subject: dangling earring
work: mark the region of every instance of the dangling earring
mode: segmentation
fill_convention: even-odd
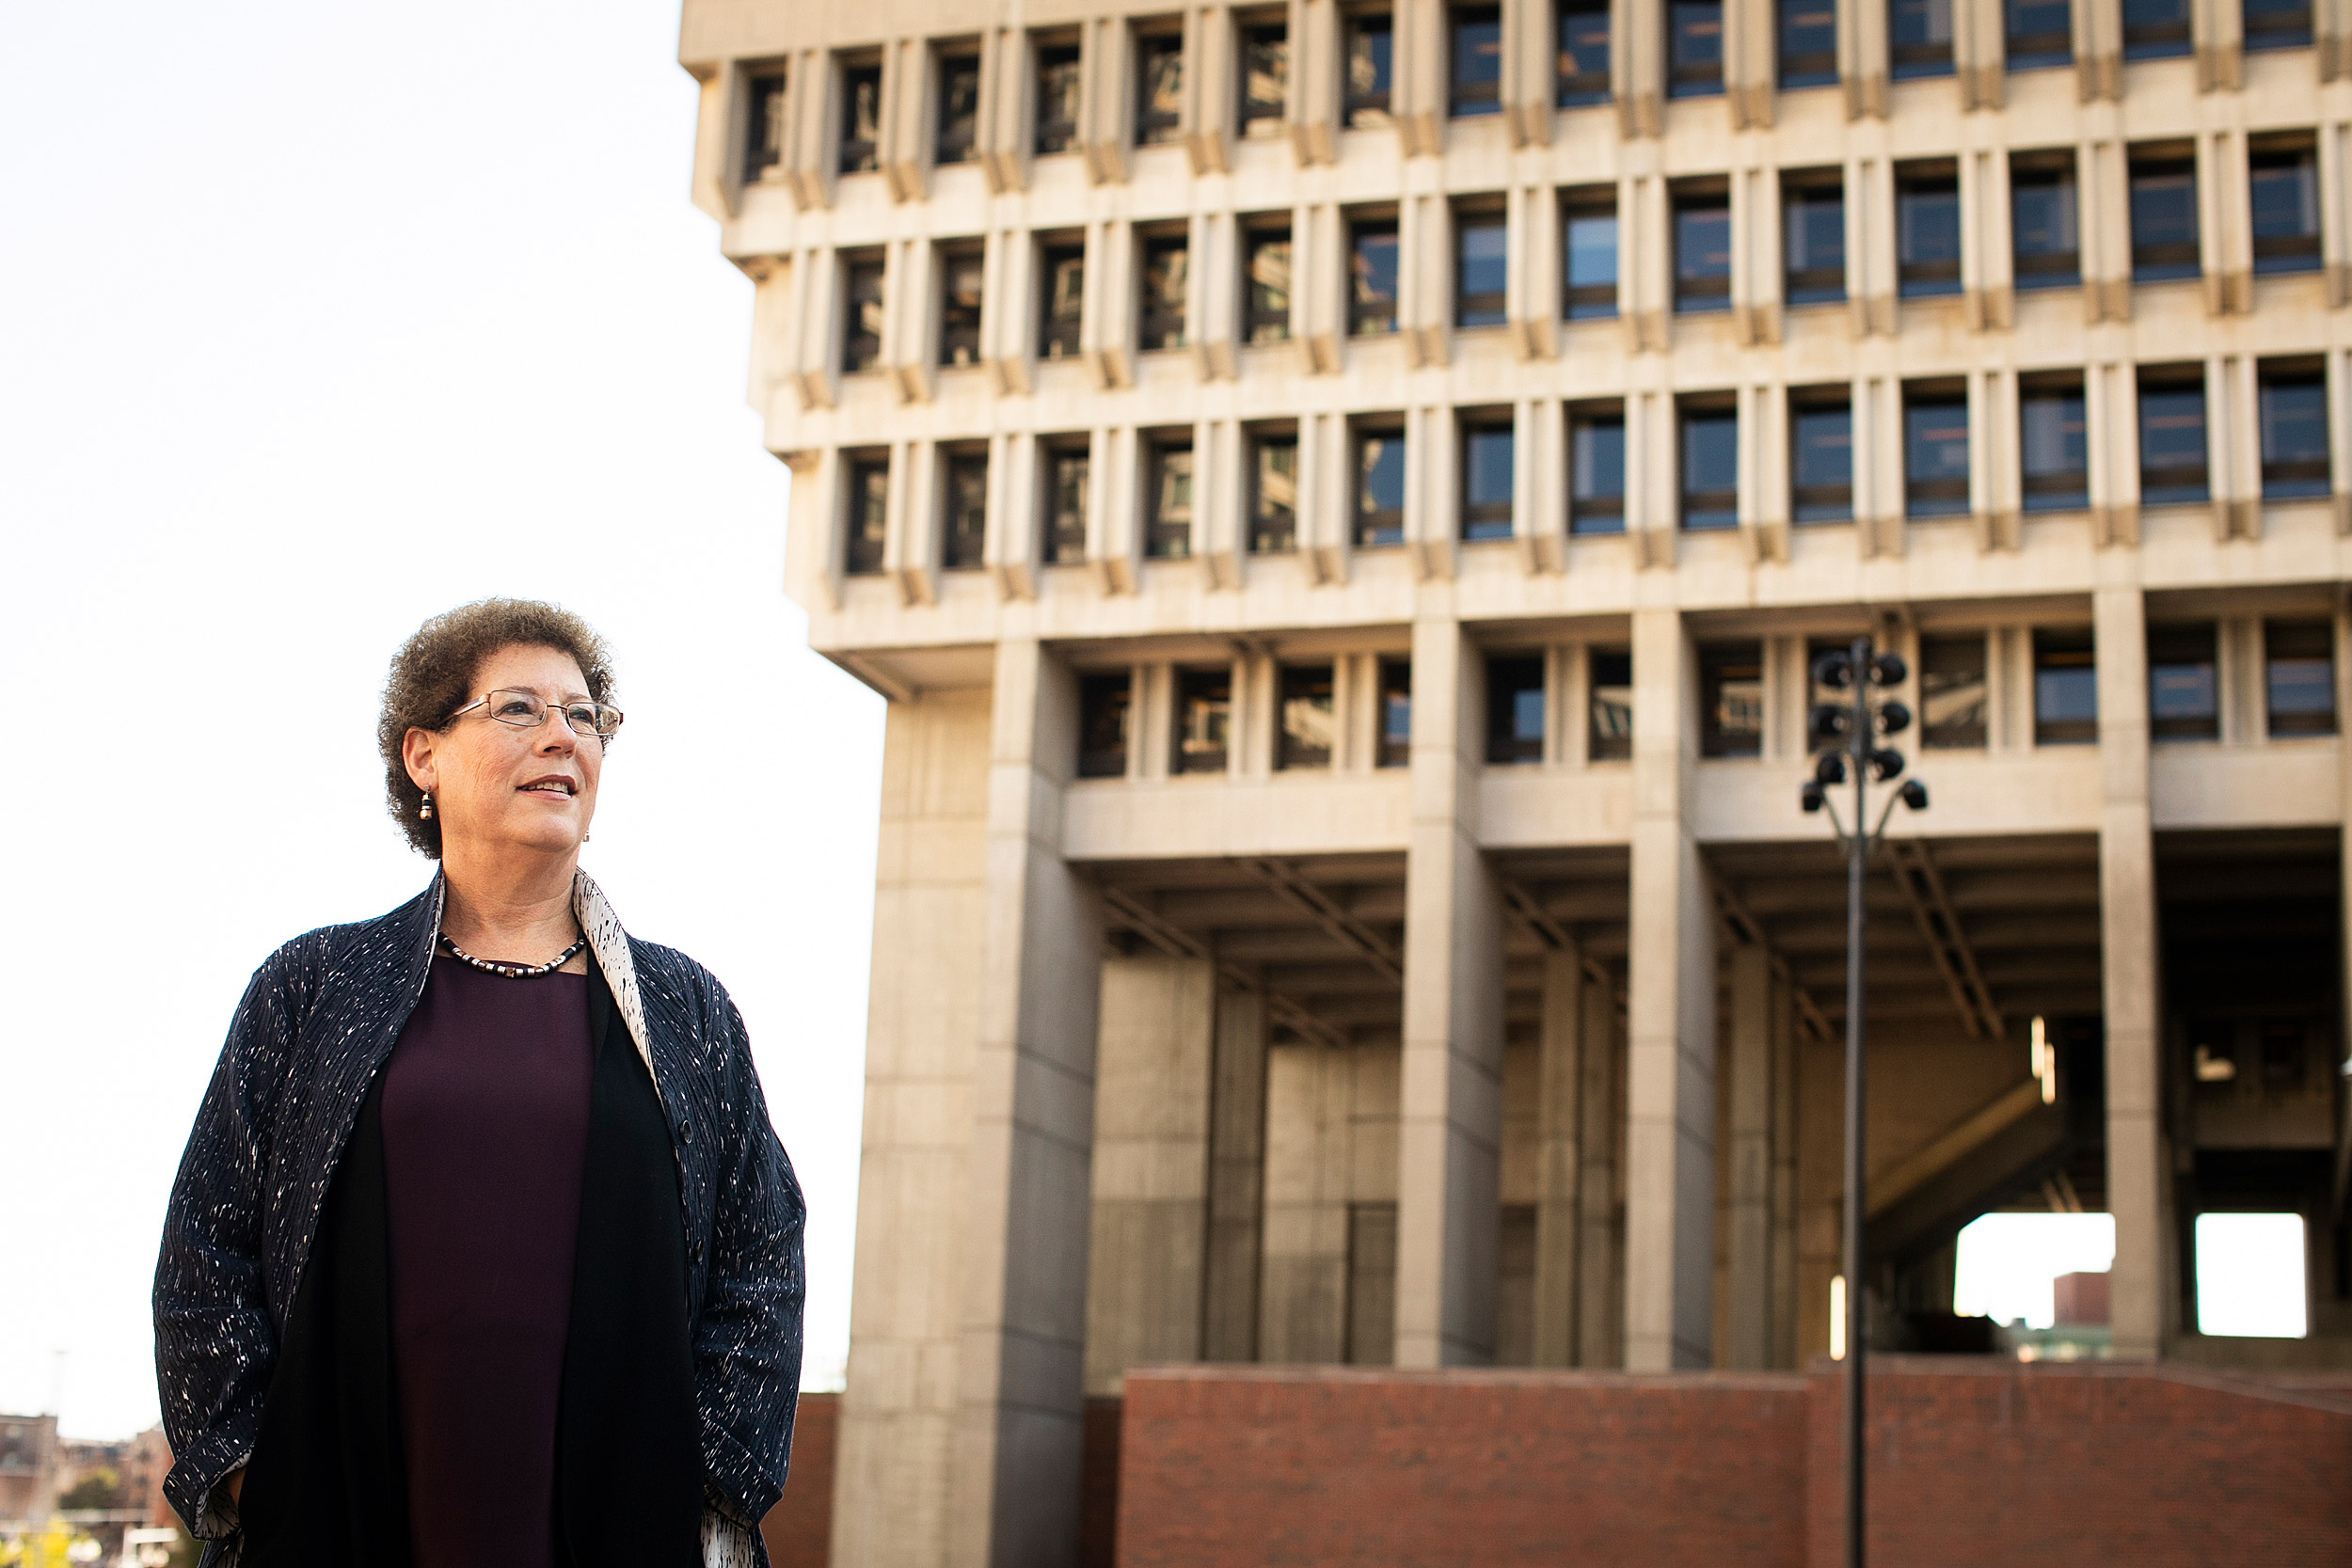
[[[592,840],[593,833],[583,833],[582,840],[583,844]]]
[[[430,820],[434,815],[430,792],[423,792],[419,815],[421,820]]]

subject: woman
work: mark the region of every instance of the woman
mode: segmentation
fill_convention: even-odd
[[[298,936],[262,965],[240,1005],[175,1182],[154,1290],[159,1382],[174,1463],[165,1491],[215,1567],[530,1568],[765,1564],[755,1526],[780,1494],[789,1448],[801,1353],[803,1197],[768,1117],[740,1018],[718,981],[685,956],[628,936],[578,863],[619,714],[604,643],[580,618],[545,604],[489,599],[427,621],[394,658],[378,728],[392,814],[440,872],[421,895],[382,918]]]

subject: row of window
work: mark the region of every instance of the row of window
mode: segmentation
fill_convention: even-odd
[[[2276,739],[2335,734],[2337,724],[2333,626],[2323,621],[2268,620],[2261,625],[2267,735]],[[2148,634],[2149,705],[2153,736],[2159,742],[2211,741],[2221,737],[2217,626],[2206,623],[2151,626]],[[1976,632],[1923,635],[1918,651],[1920,745],[1931,751],[1983,750],[1987,745],[1988,639]],[[2097,738],[2096,664],[2088,629],[2039,628],[2031,632],[2033,740],[2039,746],[2094,744]],[[1707,644],[1699,649],[1700,752],[1710,758],[1755,757],[1762,752],[1765,698],[1761,642]],[[1543,654],[1493,655],[1486,661],[1486,761],[1494,767],[1542,762],[1552,706]],[[1168,768],[1176,775],[1227,772],[1233,712],[1232,669],[1219,666],[1174,670]],[[1276,673],[1273,760],[1279,770],[1328,769],[1334,754],[1334,666],[1321,662],[1282,664]],[[1135,708],[1132,675],[1122,672],[1080,676],[1079,777],[1123,777],[1128,770]],[[1633,725],[1631,655],[1626,648],[1583,647],[1585,755],[1596,762],[1629,758]],[[1402,768],[1410,762],[1411,668],[1406,658],[1378,662],[1376,767]],[[1839,693],[1820,688],[1813,701],[1839,702]],[[1809,648],[1807,660],[1834,646]]]
[[[1169,16],[1134,23],[1132,137],[1138,146],[1173,142],[1180,137],[1185,63],[1180,18]],[[1394,17],[1386,8],[1368,7],[1346,14],[1339,70],[1341,112],[1350,128],[1374,129],[1391,124],[1395,64]],[[1495,115],[1502,109],[1502,19],[1498,5],[1451,6],[1447,41],[1448,110],[1455,119]],[[1231,124],[1243,136],[1280,135],[1290,86],[1292,51],[1285,23],[1267,19],[1237,28],[1238,80]],[[1565,109],[1610,101],[1612,29],[1608,0],[1557,0],[1554,103]],[[1674,98],[1721,94],[1724,81],[1723,0],[1668,0],[1664,8],[1666,90]],[[1078,150],[1082,60],[1079,43],[1047,34],[1035,40],[1032,151],[1042,156]],[[1778,87],[1785,90],[1833,85],[1837,79],[1835,0],[1773,0]],[[981,61],[974,42],[941,47],[935,58],[933,159],[943,165],[977,157]],[[1952,0],[1887,0],[1890,74],[1900,80],[1952,73]],[[837,169],[851,174],[878,167],[883,66],[872,53],[840,56]],[[2073,60],[2070,0],[2004,0],[2005,63],[2012,71],[2068,66]],[[2126,61],[2187,55],[2193,48],[2190,0],[2122,0],[2122,50]],[[744,176],[757,179],[784,158],[787,75],[776,70],[753,76]],[[2312,42],[2312,0],[2241,0],[2244,47],[2253,50],[2302,47]]]
[[[2137,368],[2140,500],[2146,505],[2193,504],[2210,499],[2205,372],[2196,365]],[[2264,499],[2323,498],[2332,486],[2325,372],[2311,360],[2260,363],[2256,396]],[[2017,441],[2025,511],[2077,511],[2089,506],[2088,420],[2079,372],[2020,376]],[[1971,417],[1963,387],[1951,382],[1905,383],[1901,408],[1905,515],[1920,520],[1970,513]],[[1800,525],[1853,521],[1853,422],[1848,388],[1793,388],[1788,395],[1789,516]],[[1677,403],[1678,526],[1689,531],[1738,527],[1739,412],[1725,394],[1693,394]],[[1626,526],[1627,440],[1621,404],[1573,404],[1566,414],[1567,531],[1576,535],[1620,534]],[[1458,421],[1458,537],[1473,543],[1515,535],[1516,431],[1506,412],[1463,415]],[[1404,544],[1406,435],[1402,415],[1360,417],[1351,423],[1350,539],[1358,549]],[[1189,429],[1151,435],[1145,442],[1142,550],[1149,559],[1183,559],[1194,549],[1194,451]],[[1087,559],[1090,458],[1081,436],[1041,440],[1041,561],[1073,565]],[[1248,549],[1266,555],[1297,548],[1297,436],[1288,431],[1264,431],[1248,440]],[[944,460],[946,493],[939,564],[949,570],[982,566],[988,528],[988,458],[984,450],[949,449]],[[845,572],[855,575],[882,570],[890,466],[882,455],[850,454]]]
[[[2315,270],[2322,265],[2318,171],[2312,137],[2304,134],[2261,139],[2249,150],[2252,271],[2270,275]],[[2131,150],[2128,200],[2133,280],[2146,284],[2197,277],[2201,270],[2198,174],[2191,150],[2162,143]],[[2020,291],[2075,286],[2081,281],[2075,155],[2070,150],[2014,154],[2010,177],[2014,281]],[[1899,166],[1894,207],[1899,294],[1920,299],[1962,292],[1963,225],[1957,167],[1947,159]],[[1791,307],[1835,303],[1847,298],[1847,213],[1840,170],[1785,170],[1781,177],[1784,296]],[[1684,314],[1729,309],[1734,260],[1731,198],[1721,179],[1678,183],[1672,196],[1673,306]],[[1561,192],[1561,316],[1572,321],[1614,318],[1619,310],[1618,212],[1613,187],[1571,187]],[[1468,198],[1452,210],[1454,325],[1469,329],[1505,324],[1510,245],[1505,215],[1491,198]],[[1252,344],[1289,339],[1293,283],[1291,218],[1284,213],[1242,219],[1240,337]],[[1400,318],[1399,230],[1393,215],[1352,215],[1348,227],[1347,331],[1356,337],[1394,333]],[[1184,230],[1144,230],[1137,243],[1136,347],[1149,352],[1185,345],[1190,243]],[[1074,239],[1047,238],[1040,243],[1037,355],[1051,359],[1078,354],[1086,280],[1085,246]],[[977,242],[943,244],[938,271],[941,366],[974,365],[980,356],[984,264]],[[885,267],[881,252],[850,251],[844,260],[844,372],[854,373],[880,368]]]

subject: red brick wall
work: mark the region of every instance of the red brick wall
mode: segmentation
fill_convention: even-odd
[[[1581,1568],[1692,1563],[1794,1568],[1804,1563],[1806,1385],[1801,1376],[1691,1375],[1676,1377],[1481,1371],[1415,1374],[1380,1370],[1187,1368],[1130,1372],[1126,1378],[1118,1548],[1120,1568],[1333,1562],[1419,1567],[1563,1561]]]
[[[1868,1555],[1873,1562],[1925,1565],[1999,1564],[2004,1568],[2078,1568],[2090,1563],[2127,1563],[2138,1568],[2233,1563],[2284,1565],[2352,1563],[2352,1401],[2317,1393],[2298,1394],[2188,1369],[1887,1357],[1873,1362],[1869,1379]],[[1817,1376],[1812,1403],[1811,1564],[1834,1568],[1842,1560],[1842,1444],[1836,1374]]]
[[[762,1521],[761,1531],[774,1568],[825,1568],[829,1559],[830,1528],[834,1481],[835,1437],[840,1399],[839,1394],[803,1392],[799,1397],[790,1465],[782,1497]]]
[[[1838,1373],[1826,1362],[1812,1377],[1222,1368],[1151,1369],[1127,1375],[1116,1553],[1120,1568],[1344,1562],[1380,1568],[1476,1568],[1533,1562],[1836,1568],[1842,1549]],[[1870,1559],[1912,1568],[2077,1568],[2091,1564],[2352,1564],[2352,1400],[2172,1368],[2035,1365],[1961,1357],[1881,1357],[1872,1363]]]

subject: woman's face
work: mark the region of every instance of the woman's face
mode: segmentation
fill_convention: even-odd
[[[569,852],[577,849],[592,824],[604,742],[574,732],[555,706],[591,699],[586,681],[569,655],[541,646],[512,645],[484,659],[460,708],[495,690],[522,690],[538,695],[551,711],[537,728],[517,728],[490,717],[487,705],[471,708],[440,732],[410,729],[403,754],[412,779],[432,796],[433,809],[441,825],[444,860],[470,849]]]

